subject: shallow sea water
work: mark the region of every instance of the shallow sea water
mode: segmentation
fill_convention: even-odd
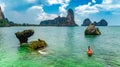
[[[84,33],[84,29],[85,31],[86,27],[34,27],[30,26],[32,27],[1,27],[0,30],[0,67],[120,67],[120,27],[99,27],[100,31],[101,31],[102,35],[98,36],[85,36]],[[23,48],[19,47],[19,42],[15,35],[15,32],[21,31],[26,29],[34,29],[35,32],[34,35],[30,37],[28,41],[30,42],[31,41],[36,40],[39,38],[44,40],[47,42],[48,46],[45,50],[48,54],[44,55],[41,54],[36,51],[28,51],[25,47]],[[86,53],[86,50],[89,45],[90,45],[93,50],[94,53],[93,53],[92,57],[88,57]]]

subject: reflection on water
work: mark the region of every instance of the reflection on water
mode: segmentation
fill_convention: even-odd
[[[70,29],[68,28],[67,28],[66,32],[66,36],[65,40],[66,38],[65,45],[66,49],[68,49],[68,51],[72,54],[74,51],[74,45],[73,47],[74,43],[75,38],[74,40],[74,35],[75,31],[74,33],[74,27]]]
[[[118,31],[120,28],[118,27],[108,28],[110,27],[100,27],[101,31],[102,31],[102,35],[98,36],[85,36],[84,33],[85,27],[10,27],[6,28],[0,28],[0,67],[119,67],[120,65],[120,56],[119,58],[120,53],[119,50],[120,52],[119,46],[120,48],[120,36],[119,38],[120,31]],[[19,47],[19,42],[14,33],[18,31],[24,30],[25,29],[33,29],[35,30],[35,34],[31,37],[29,38],[29,42],[35,40],[36,40],[39,38],[44,40],[47,42],[48,46],[46,49],[47,55],[42,55],[40,54],[36,51],[32,51],[26,50],[26,47]],[[88,57],[86,53],[86,50],[88,46],[89,44],[92,48],[94,53],[92,57]],[[115,32],[117,33],[112,33]],[[114,38],[116,39],[113,39]]]

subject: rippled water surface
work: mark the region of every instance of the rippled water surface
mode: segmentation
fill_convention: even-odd
[[[0,67],[120,67],[120,27],[99,27],[100,31],[101,31],[102,35],[98,36],[86,36],[84,35],[84,31],[86,27],[1,27],[0,30]],[[39,38],[44,40],[47,42],[48,46],[45,50],[48,54],[44,55],[40,54],[36,51],[29,51],[25,49],[27,48],[20,48],[19,46],[19,42],[15,35],[15,32],[21,31],[27,29],[34,29],[35,32],[33,36],[30,37],[28,41],[30,42],[31,41],[36,40]],[[86,53],[86,50],[89,45],[92,47],[94,53],[92,57],[88,57]]]

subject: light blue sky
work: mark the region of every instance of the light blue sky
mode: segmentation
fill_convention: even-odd
[[[67,12],[68,9],[71,8],[74,10],[75,15],[75,19],[76,23],[80,25],[82,24],[84,19],[86,18],[90,18],[92,22],[93,21],[97,21],[97,22],[101,20],[102,19],[104,19],[109,22],[107,23],[111,26],[112,25],[120,25],[120,0],[0,0],[0,6],[1,6],[3,11],[5,15],[8,19],[17,23],[26,23],[39,24],[40,22],[40,21],[48,19],[52,19],[58,16],[66,16]]]

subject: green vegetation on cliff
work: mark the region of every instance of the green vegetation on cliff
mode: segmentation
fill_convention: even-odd
[[[9,22],[8,24],[9,21],[7,19],[4,19],[0,20],[0,27],[9,26]]]

